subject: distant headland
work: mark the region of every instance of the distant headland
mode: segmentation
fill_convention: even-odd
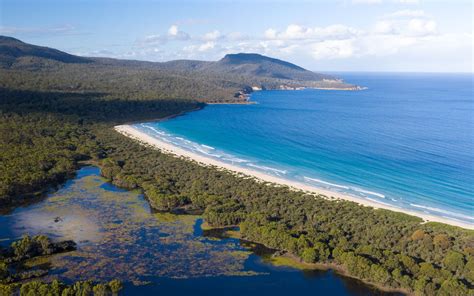
[[[25,80],[24,86],[28,89],[36,89],[45,85],[54,84],[54,88],[59,91],[75,91],[79,92],[96,91],[108,92],[110,84],[115,84],[114,88],[121,93],[138,93],[156,98],[164,95],[176,97],[194,99],[208,103],[246,103],[251,92],[261,90],[298,90],[308,88],[335,90],[362,90],[362,87],[347,83],[340,79],[331,75],[313,72],[291,63],[281,60],[254,53],[244,53],[228,54],[218,61],[176,60],[165,62],[155,62],[97,57],[86,57],[73,55],[56,49],[29,44],[11,37],[0,36],[0,69],[8,71],[12,81]],[[1,82],[3,87],[9,87],[10,79]],[[110,78],[105,89],[103,80],[105,76]],[[32,71],[41,77],[30,75]]]

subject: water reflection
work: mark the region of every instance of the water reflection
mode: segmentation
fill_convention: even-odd
[[[231,295],[271,293],[275,295],[287,295],[290,291],[295,292],[319,291],[336,295],[364,295],[378,293],[356,281],[338,276],[331,272],[319,271],[300,271],[287,267],[277,267],[267,263],[265,258],[274,252],[259,245],[223,236],[224,230],[202,231],[200,216],[154,213],[140,193],[117,188],[100,177],[96,167],[85,167],[79,171],[77,177],[39,203],[18,209],[7,215],[0,216],[0,243],[5,244],[23,234],[47,234],[58,239],[72,239],[79,243],[77,251],[53,256],[47,263],[53,268],[47,279],[58,277],[66,281],[90,279],[99,280],[121,279],[127,282],[125,291],[127,295],[138,295],[168,292],[180,295],[213,295],[222,294]],[[151,285],[135,285],[147,283]]]

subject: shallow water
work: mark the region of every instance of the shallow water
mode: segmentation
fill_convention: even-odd
[[[250,105],[213,105],[164,122],[139,124],[135,126],[154,136],[197,153],[266,173],[381,203],[420,212],[474,223],[474,103],[472,74],[398,74],[376,73],[342,73],[342,78],[349,82],[368,87],[365,91],[333,91],[317,90],[256,92],[250,98],[258,104]]]
[[[236,239],[205,235],[201,229],[202,220],[199,216],[153,213],[141,194],[120,189],[101,178],[96,167],[85,167],[78,171],[77,177],[39,203],[16,209],[11,214],[0,216],[0,243],[5,245],[24,234],[47,234],[59,240],[72,239],[78,243],[77,251],[56,255],[39,261],[43,264],[47,261],[52,269],[47,279],[58,277],[65,281],[91,279],[102,281],[118,278],[125,282],[125,295],[138,295],[162,293],[170,293],[174,295],[260,295],[264,294],[283,295],[308,292],[337,295],[364,295],[381,293],[355,280],[340,276],[330,271],[301,271],[288,267],[277,267],[265,262],[265,258],[271,254],[271,250],[259,249],[258,256],[253,245]]]

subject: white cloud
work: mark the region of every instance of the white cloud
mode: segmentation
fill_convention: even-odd
[[[302,26],[295,24],[290,24],[285,30],[279,32],[273,29],[267,29],[264,33],[264,38],[271,40],[298,40],[321,39],[329,38],[336,39],[344,39],[352,37],[360,33],[357,29],[339,24],[329,26],[325,27],[314,27],[314,28]]]
[[[318,60],[323,59],[345,58],[350,57],[355,53],[354,40],[350,39],[345,40],[328,40],[312,44],[311,47],[311,54],[313,58]]]
[[[382,20],[383,21],[379,21],[375,24],[374,31],[375,33],[382,34],[391,34],[395,33],[395,29],[390,21]]]
[[[419,0],[397,0],[399,1],[395,1],[400,3],[403,4],[419,4]]]
[[[240,32],[231,32],[225,36],[226,38],[227,39],[231,41],[245,40],[249,40],[253,38]]]
[[[372,5],[386,3],[407,4],[411,4],[409,5],[418,4],[419,4],[419,0],[352,0],[352,3],[355,4],[359,4]]]
[[[439,60],[443,57],[447,60],[458,55],[458,51],[463,53],[472,51],[472,34],[443,33],[434,18],[423,10],[415,9],[400,9],[374,19],[373,23],[362,27],[355,27],[342,24],[314,27],[294,23],[282,28],[269,27],[258,35],[249,36],[241,32],[224,33],[216,29],[207,31],[201,35],[192,36],[180,30],[179,25],[173,25],[162,35],[151,35],[144,38],[145,42],[142,49],[136,50],[138,55],[140,51],[145,55],[166,60],[180,58],[212,60],[218,59],[227,53],[244,52],[254,52],[262,54],[305,64],[330,62],[329,66],[338,63],[342,66],[347,60],[354,64],[361,61],[384,60],[387,64],[391,61],[402,61],[409,66],[409,61],[401,57],[410,57],[414,59],[427,60],[426,56],[431,56],[433,60]],[[185,46],[177,47],[171,44],[163,46],[173,41],[182,41]],[[436,65],[432,66],[427,61],[425,64],[435,69]],[[458,64],[462,67],[462,63],[456,60]],[[167,49],[168,45],[172,50]],[[431,55],[435,50],[436,54]]]
[[[357,4],[378,4],[382,3],[382,0],[352,0],[352,3]]]
[[[422,10],[401,10],[390,14],[385,15],[384,17],[375,24],[374,32],[381,34],[395,34],[409,36],[423,36],[434,35],[438,33],[436,22]]]
[[[203,44],[198,47],[198,50],[202,52],[207,51],[214,48],[215,47],[215,43],[211,41],[209,41]]]
[[[408,49],[412,46],[425,42],[428,38],[438,35],[437,23],[422,10],[400,10],[383,16],[370,28],[365,30],[338,24],[322,27],[307,27],[296,24],[291,24],[281,31],[270,28],[264,31],[263,36],[264,41],[260,45],[267,52],[272,52],[278,55],[288,54],[309,55],[316,60],[327,59],[341,59],[353,57],[376,56],[384,56],[397,53],[404,49]]]
[[[370,35],[366,37],[357,41],[359,49],[358,54],[360,56],[385,56],[392,55],[397,53],[404,48],[408,48],[419,41],[415,38],[407,36],[393,35]]]
[[[407,34],[413,36],[422,36],[433,35],[437,34],[437,25],[435,21],[431,20],[415,19],[410,19],[407,25]]]
[[[277,37],[277,31],[271,28],[270,28],[268,29],[264,32],[264,35],[267,40],[268,39],[276,39]]]
[[[168,35],[173,36],[177,36],[179,31],[178,32],[178,27],[176,25],[172,25],[168,30]]]
[[[428,15],[422,10],[415,10],[405,9],[403,10],[395,11],[395,12],[385,15],[384,18],[394,18],[413,17],[428,17]]]
[[[190,39],[190,35],[187,33],[179,30],[178,26],[176,25],[172,25],[168,30],[168,38],[174,40],[186,40]]]
[[[154,44],[162,42],[160,41],[165,41],[165,37],[164,39],[161,35],[157,34],[158,35],[151,35],[145,36],[144,41],[143,39],[144,43]]]
[[[213,41],[211,40],[216,40],[222,37],[221,33],[217,30],[212,30],[214,31],[209,32],[205,34],[204,34],[203,38],[204,40],[208,40]]]
[[[187,33],[183,31],[179,30],[178,26],[177,25],[173,25],[169,27],[169,28],[166,35],[155,34],[146,36],[141,40],[142,41],[137,42],[143,46],[147,46],[151,45],[155,46],[160,44],[164,44],[168,42],[169,41],[186,41],[191,39],[190,35]]]

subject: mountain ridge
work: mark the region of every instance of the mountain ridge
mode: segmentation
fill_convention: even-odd
[[[54,60],[65,63],[87,63],[92,61],[87,58],[74,55],[55,49],[48,47],[39,46],[26,43],[18,39],[12,37],[4,36],[0,36],[0,60],[2,64],[9,64],[13,62],[17,58],[26,57],[30,56],[31,57],[43,58],[47,59]]]
[[[176,97],[200,100],[206,102],[239,102],[246,101],[249,93],[255,90],[272,89],[295,89],[310,88],[356,90],[357,86],[347,84],[333,76],[310,71],[291,63],[255,53],[242,53],[228,54],[218,61],[180,60],[157,62],[118,59],[102,57],[86,57],[74,55],[55,49],[26,43],[12,37],[0,36],[0,70],[11,77],[0,82],[0,87],[11,88],[17,87],[20,80],[23,88],[28,87],[32,89],[41,88],[45,90],[92,91],[116,92],[120,94],[128,93],[143,97]]]
[[[201,71],[211,71],[219,73],[234,73],[242,75],[249,75],[281,79],[303,79],[311,80],[334,79],[332,76],[313,72],[289,62],[255,53],[241,53],[227,54],[221,59],[217,61],[211,61],[189,60],[188,59],[159,62],[128,60],[123,60],[111,58],[91,57],[86,57],[74,55],[52,48],[29,44],[15,38],[6,36],[0,36],[0,56],[3,63],[7,58],[7,64],[12,65],[15,59],[25,57],[42,58],[65,63],[86,63],[103,62],[105,58],[110,62],[114,63],[131,64],[138,64],[153,63],[156,67],[165,68],[176,70]]]

